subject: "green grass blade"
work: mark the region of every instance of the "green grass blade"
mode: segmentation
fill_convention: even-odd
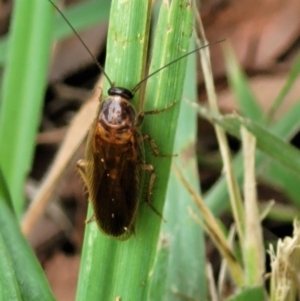
[[[47,77],[48,61],[52,38],[53,10],[46,1],[35,0],[33,1],[17,1],[15,6],[11,28],[11,36],[7,60],[8,64],[5,70],[3,84],[1,92],[0,127],[0,162],[7,181],[16,212],[20,215],[23,208],[23,187],[25,178],[29,172],[33,155],[36,135],[39,123],[42,106],[43,95]]]
[[[168,290],[168,285],[167,281],[168,277],[168,266],[167,264],[170,259],[170,249],[169,242],[168,238],[161,236],[160,237],[157,249],[154,268],[151,284],[149,296],[147,300],[152,301],[161,300],[165,300],[164,296]]]
[[[214,124],[214,128],[223,163],[224,174],[226,179],[231,207],[239,239],[239,243],[243,245],[244,239],[244,232],[245,227],[244,222],[244,207],[237,179],[232,165],[232,161],[229,146],[225,132],[218,124]],[[214,112],[219,113],[216,91],[215,90],[210,59],[209,48],[205,48],[200,51],[200,57],[201,65],[203,70],[204,80],[206,91],[208,99],[209,108]],[[199,15],[197,19],[199,25],[198,34],[198,44],[202,45],[205,44],[206,39],[202,23]]]
[[[3,260],[8,260],[11,265],[6,267],[6,270],[1,268],[0,277],[0,281],[3,285],[8,280],[8,276],[14,280],[14,283],[11,283],[4,288],[7,295],[11,294],[16,295],[16,292],[23,297],[15,300],[33,301],[47,300],[48,301],[55,300],[51,292],[43,271],[30,247],[20,231],[17,221],[13,213],[7,206],[1,196],[0,203],[0,243],[5,245],[4,249],[1,248],[8,258],[3,258],[1,255],[1,261],[0,266],[3,267]],[[14,300],[10,298],[6,298],[2,300]]]
[[[286,114],[271,127],[270,126],[270,131],[271,131],[278,136],[281,137],[286,140],[293,138],[294,134],[295,136],[299,130],[300,126],[300,118],[299,120],[300,113],[300,100],[299,100],[295,102],[295,104],[285,113]]]
[[[144,239],[139,239],[134,237],[124,242],[105,236],[100,232],[95,223],[87,224],[84,242],[76,300],[114,300],[119,296],[124,300],[145,300],[146,296],[146,290],[145,281],[147,281],[149,265],[149,258],[153,261],[154,253],[151,249],[143,252],[143,256],[140,257],[135,254],[143,248]],[[139,81],[142,76],[145,67],[146,51],[146,46],[148,38],[150,15],[150,1],[142,1],[137,0],[128,2],[112,1],[110,18],[110,22],[107,46],[106,73],[109,74],[112,80],[116,85],[131,88]],[[107,96],[107,90],[110,85],[106,82],[104,86],[103,97]],[[92,216],[91,207],[88,214],[88,216]]]
[[[241,250],[245,272],[246,284],[247,287],[251,287],[257,285],[263,285],[264,281],[263,276],[265,272],[265,251],[261,223],[261,214],[258,207],[258,201],[256,183],[255,158],[256,138],[247,130],[243,127],[241,127],[240,132],[242,140],[242,147],[244,162],[244,183],[243,187],[245,212],[245,239]]]
[[[225,300],[228,301],[246,301],[244,300],[251,301],[260,301],[265,300],[265,292],[263,287],[259,286],[254,286],[256,287],[250,287],[243,290],[239,292],[234,296],[227,299]]]
[[[122,300],[146,300],[148,295],[151,282],[151,270],[153,266],[161,220],[141,199],[136,224],[136,235],[127,241],[121,242],[113,238],[102,236],[94,223],[87,226],[82,259],[77,300],[115,300],[119,295]],[[130,89],[143,77],[147,55],[146,47],[147,43],[150,17],[150,2],[137,0],[126,3],[113,1],[112,5],[107,51],[106,71],[116,85],[126,87]],[[192,23],[190,6],[186,7],[186,2],[177,0],[172,2],[171,8],[165,1],[161,9],[162,23],[170,26],[161,28],[155,34],[158,40],[155,44],[153,52],[154,60],[150,69],[154,70],[185,53],[188,47]],[[180,99],[182,91],[185,67],[184,60],[176,65],[171,72],[166,69],[149,80],[145,99],[147,108],[162,108],[167,104]],[[175,107],[163,113],[163,118],[157,118],[157,115],[145,117],[145,121],[142,129],[143,133],[150,134],[157,144],[161,153],[172,153],[172,146],[175,134],[175,125],[171,124],[175,122],[179,107]],[[157,169],[157,180],[153,193],[152,201],[156,209],[161,212],[163,204],[170,164],[170,159],[160,159],[153,163]],[[167,125],[173,129],[174,133],[169,135],[161,130]],[[140,101],[140,92],[135,95],[135,104],[138,109]],[[177,87],[170,95],[163,92],[170,87]],[[152,162],[152,152],[150,156],[146,153],[146,163]],[[108,86],[106,82],[104,92],[105,97]],[[160,41],[162,36],[164,36],[164,46]],[[152,126],[153,123],[157,123],[158,127]],[[175,111],[175,117],[171,115]]]
[[[224,128],[228,132],[238,138],[240,138],[240,134],[239,130],[242,125],[255,136],[257,140],[257,145],[258,149],[259,149],[277,162],[281,163],[296,175],[299,180],[300,176],[300,151],[269,131],[262,127],[258,124],[248,119],[235,115],[229,115],[223,116],[212,113],[208,113],[214,122],[215,122]],[[207,113],[205,113],[201,116],[203,116]]]
[[[244,115],[257,122],[263,122],[270,119],[274,114],[295,82],[299,74],[300,67],[299,58],[297,58],[287,78],[286,83],[277,97],[267,117],[263,117],[261,114],[261,110],[258,105],[257,101],[248,84],[243,73],[238,66],[237,62],[233,55],[232,51],[228,47],[226,52],[228,56],[226,56],[228,75],[232,88],[237,96],[239,103]],[[273,161],[269,163],[269,168],[266,167],[261,175],[263,178],[272,184],[281,187],[291,198],[295,203],[299,203],[297,184],[297,181],[291,173],[284,167]],[[292,117],[285,116],[277,122],[281,124],[278,128],[281,127],[282,131],[277,133],[278,137],[285,136],[286,131],[292,134],[293,129],[297,130],[299,127],[298,117],[300,113],[298,108],[297,110],[298,103],[295,103],[294,107],[288,114]],[[273,125],[269,128],[272,132]]]
[[[300,193],[299,180],[294,174],[290,172],[291,171],[275,161],[269,163],[271,164],[267,167],[263,176],[264,181],[274,187],[276,187],[286,194],[293,203],[299,207],[300,207],[300,201],[299,197]]]
[[[11,199],[10,198],[4,176],[0,168],[0,300],[16,300],[29,301],[46,300],[48,301],[55,300],[50,290],[43,271],[34,254],[31,248],[21,232],[16,218],[13,212]]]
[[[11,260],[10,253],[6,246],[5,241],[0,233],[0,300],[22,300],[20,289],[18,285],[16,276],[14,272],[13,264]],[[0,198],[5,206],[11,210],[13,207],[10,198],[6,182],[5,181],[3,173],[0,167]]]
[[[265,119],[264,114],[257,100],[248,83],[245,75],[239,66],[238,62],[234,54],[233,49],[229,45],[225,43],[224,51],[224,55],[227,72],[228,80],[231,88],[235,95],[239,105],[240,110],[242,111],[243,115],[249,118],[258,122],[261,122]]]
[[[199,212],[194,202],[176,175],[171,171],[170,181],[168,187],[167,198],[164,210],[164,216],[167,222],[162,224],[161,235],[166,242],[170,254],[168,260],[160,265],[168,265],[168,272],[166,290],[160,294],[164,296],[163,300],[174,300],[179,293],[183,295],[196,298],[200,300],[205,299],[206,293],[205,260],[205,250],[203,234],[201,227],[192,219],[187,208],[193,208],[194,212]],[[197,176],[197,167],[195,157],[195,145],[197,129],[197,115],[195,111],[184,99],[196,100],[196,61],[195,55],[188,57],[188,62],[184,89],[183,96],[183,100],[180,105],[180,110],[174,150],[179,156],[174,160],[179,168],[184,171],[184,175],[197,191],[199,191],[199,180]],[[150,300],[160,300],[157,292],[157,297]],[[193,42],[191,50],[196,47]],[[154,284],[152,291],[157,289]],[[181,254],[190,254],[184,256]],[[155,267],[155,270],[160,267]]]
[[[287,80],[284,86],[280,92],[272,105],[268,114],[268,119],[270,120],[278,110],[283,102],[285,98],[295,83],[300,73],[300,54],[299,52],[298,56],[293,64],[292,68],[289,73]]]
[[[16,276],[14,272],[13,263],[11,262],[10,253],[7,249],[4,241],[2,235],[0,235],[0,300],[11,300],[13,301],[18,300],[22,301],[22,298],[20,290]]]
[[[262,178],[271,185],[278,187],[286,194],[295,205],[300,206],[300,201],[299,197],[300,193],[299,181],[289,170],[277,162],[271,161],[261,174]],[[300,102],[297,102],[285,115],[281,120],[279,120],[276,126],[277,129],[276,134],[280,137],[286,137],[285,133],[289,133],[289,138],[293,137],[300,127],[300,118],[299,120],[300,112]]]
[[[300,104],[296,104],[282,119],[275,124],[270,127],[270,131],[284,140],[289,139],[296,132],[300,125],[300,121],[299,117],[300,111]],[[222,176],[213,186],[205,196],[206,201],[210,209],[216,214],[218,214],[227,208],[229,204],[228,201],[228,194],[224,177]],[[243,179],[242,160],[241,155],[237,155],[234,160],[234,167],[237,177],[238,181],[241,185]],[[256,158],[256,164],[258,171],[262,164],[265,163],[265,157],[263,154],[259,153]],[[267,165],[263,165],[265,166],[266,176],[268,175],[268,170]]]
[[[0,38],[0,63],[1,67],[5,64],[7,55],[8,39],[8,35],[5,36]]]

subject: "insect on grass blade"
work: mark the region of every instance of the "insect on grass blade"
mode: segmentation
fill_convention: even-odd
[[[144,186],[147,186],[146,201],[157,214],[161,216],[156,210],[150,199],[156,176],[154,166],[145,162],[144,142],[148,141],[155,156],[162,157],[170,157],[170,155],[161,155],[158,150],[153,139],[139,130],[145,115],[158,114],[171,108],[176,103],[172,103],[165,108],[138,113],[132,103],[132,99],[143,83],[156,74],[164,69],[206,46],[194,50],[170,62],[147,76],[130,89],[123,87],[115,86],[97,60],[84,43],[80,36],[56,5],[49,0],[66,21],[89,53],[110,84],[110,87],[107,92],[108,98],[100,100],[100,104],[93,123],[88,134],[85,155],[85,159],[79,160],[77,165],[80,174],[89,192],[89,197],[94,213],[90,220],[95,220],[99,228],[104,234],[123,240],[128,239],[134,232],[134,225]],[[145,184],[145,172],[150,174]]]

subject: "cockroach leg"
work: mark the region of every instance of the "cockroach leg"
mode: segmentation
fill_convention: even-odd
[[[87,188],[88,186],[88,182],[86,174],[86,168],[87,164],[86,160],[85,160],[82,159],[77,162],[77,169],[82,179],[86,186]],[[86,219],[85,222],[87,224],[96,220],[94,213],[90,218]]]
[[[83,181],[88,188],[88,182],[89,184],[86,174],[86,168],[87,164],[86,160],[82,159],[77,162],[77,169]]]
[[[82,159],[81,159],[77,161],[77,168],[81,171],[85,173],[85,168],[87,165],[86,160]]]
[[[91,217],[85,220],[85,222],[86,224],[96,221],[95,215],[92,215]]]
[[[143,138],[144,142],[145,141],[147,140],[149,143],[151,148],[154,155],[154,156],[159,157],[175,157],[178,155],[176,154],[163,154],[159,153],[158,148],[154,140],[148,135],[144,135]]]
[[[178,101],[174,101],[165,107],[161,109],[157,109],[143,112],[141,113],[144,115],[158,114],[168,110],[169,109],[175,105]]]
[[[175,101],[173,102],[167,106],[161,109],[152,110],[148,111],[141,112],[137,117],[136,126],[139,127],[142,123],[145,116],[145,115],[149,115],[158,114],[168,110],[169,109],[174,106],[177,102],[178,101]]]
[[[154,184],[156,176],[155,173],[155,169],[153,165],[144,163],[142,165],[142,169],[146,171],[150,172],[150,176],[148,186],[146,200],[146,202],[157,215],[165,222],[167,222],[166,221],[160,212],[155,208],[150,199],[151,199],[152,191]]]

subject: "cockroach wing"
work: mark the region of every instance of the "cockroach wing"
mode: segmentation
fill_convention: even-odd
[[[90,200],[94,211],[94,217],[100,229],[107,235],[113,236],[122,239],[127,239],[134,231],[133,227],[142,191],[144,179],[144,172],[141,167],[144,155],[144,147],[143,142],[139,133],[135,131],[134,139],[124,145],[110,143],[98,137],[93,136],[94,141],[90,144],[89,150],[86,154],[87,164],[87,177],[90,184],[88,188],[90,196]]]

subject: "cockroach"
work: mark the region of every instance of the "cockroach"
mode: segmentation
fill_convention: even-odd
[[[97,223],[100,229],[106,234],[121,239],[127,239],[133,232],[133,226],[138,208],[140,195],[144,186],[144,176],[145,171],[149,171],[150,175],[147,193],[147,203],[155,210],[150,201],[150,197],[154,182],[155,176],[154,167],[150,164],[145,163],[144,141],[148,139],[155,155],[159,156],[155,143],[148,135],[142,135],[139,129],[145,115],[150,114],[155,114],[167,110],[170,106],[160,110],[143,112],[137,115],[133,105],[129,102],[133,99],[134,95],[130,90],[120,87],[111,87],[108,91],[108,97],[101,102],[95,119],[89,132],[86,146],[85,159],[78,161],[77,165],[81,175],[87,187],[91,203],[94,210],[94,214],[93,218]]]
[[[131,89],[115,86],[105,72],[104,68],[100,65],[76,31],[56,5],[49,0],[69,25],[110,83],[106,99],[101,100],[95,119],[89,131],[86,145],[85,158],[78,161],[77,166],[80,174],[87,188],[94,213],[91,219],[96,221],[99,228],[104,234],[123,240],[129,238],[134,232],[134,225],[144,184],[145,172],[150,172],[146,201],[156,213],[160,215],[151,203],[150,198],[155,179],[155,171],[153,165],[145,163],[144,141],[148,140],[155,156],[169,156],[167,155],[160,155],[154,141],[147,135],[143,135],[140,131],[140,126],[145,115],[156,114],[163,112],[172,107],[174,103],[160,110],[147,111],[137,114],[135,109],[131,102],[135,94],[142,84],[156,73],[208,45],[192,51],[165,65],[143,79]]]

